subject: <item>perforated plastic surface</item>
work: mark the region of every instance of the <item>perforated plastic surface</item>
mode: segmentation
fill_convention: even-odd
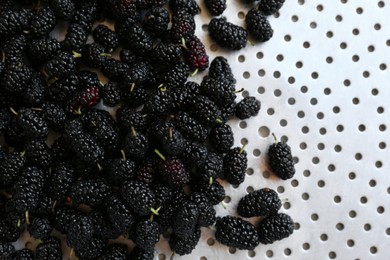
[[[217,206],[219,215],[234,214],[238,200],[250,190],[267,187],[277,190],[284,203],[281,211],[292,216],[295,221],[295,232],[291,237],[271,245],[261,245],[253,251],[236,251],[222,246],[212,238],[213,231],[204,229],[201,241],[191,255],[174,259],[386,259],[390,259],[390,179],[389,150],[390,138],[387,127],[390,122],[389,112],[390,76],[390,3],[386,1],[318,0],[287,0],[278,14],[269,18],[275,34],[269,42],[248,47],[241,51],[229,52],[221,50],[211,42],[207,34],[207,24],[210,18],[206,12],[197,17],[197,32],[208,44],[210,56],[223,55],[228,58],[238,82],[237,86],[247,89],[242,95],[254,95],[262,101],[262,107],[258,116],[249,120],[232,122],[236,145],[247,143],[246,149],[249,156],[249,166],[245,183],[236,188],[226,185],[230,203],[226,199],[227,209]],[[292,180],[282,181],[272,175],[265,164],[267,148],[273,141],[272,132],[290,144],[295,157],[297,173]],[[228,8],[224,15],[233,23],[244,25],[244,17],[250,6],[228,0]],[[159,259],[169,259],[171,253],[164,250],[165,242],[159,245]]]

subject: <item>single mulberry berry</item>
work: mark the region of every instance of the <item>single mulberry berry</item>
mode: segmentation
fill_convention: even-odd
[[[44,69],[48,77],[56,77],[58,78],[66,76],[71,74],[75,72],[76,68],[76,62],[75,58],[79,57],[81,55],[77,54],[73,54],[73,55],[66,52],[61,52],[58,54],[52,59],[45,64]]]
[[[215,16],[219,16],[220,15],[225,11],[227,6],[226,5],[226,0],[206,0],[205,3],[206,6],[211,15]]]
[[[146,136],[140,132],[136,132],[135,128],[133,126],[130,131],[126,136],[123,141],[123,149],[127,155],[131,157],[140,159],[145,157],[149,147],[149,141],[147,137],[148,136]]]
[[[208,97],[199,95],[193,101],[194,105],[193,106],[192,114],[195,118],[199,120],[199,122],[207,126],[214,126],[221,122],[221,112],[215,103],[211,100]]]
[[[209,57],[206,52],[205,46],[204,45],[197,36],[193,35],[183,38],[184,56],[188,65],[193,69],[197,70],[198,71],[202,71],[206,69],[209,65]]]
[[[258,6],[258,9],[261,11],[266,15],[271,15],[278,11],[282,6],[284,4],[285,0],[261,0]]]
[[[205,160],[204,164],[199,166],[198,168],[199,168],[200,177],[204,183],[209,183],[210,179],[214,180],[220,176],[222,172],[223,168],[223,161],[221,156],[215,153],[210,152]]]
[[[233,247],[242,250],[251,250],[258,246],[260,242],[259,236],[256,229],[254,225],[249,222],[239,218],[232,216],[224,216],[216,221],[216,229],[215,237],[218,242],[229,247]]]
[[[97,207],[103,204],[105,199],[110,193],[110,187],[103,181],[99,179],[94,180],[82,180],[78,181],[71,187],[69,195],[72,200],[72,204],[77,205],[81,204],[85,204],[91,207]]]
[[[291,151],[291,147],[286,143],[282,142],[278,142],[274,134],[275,141],[276,142],[269,146],[268,151],[268,162],[270,166],[272,171],[279,177],[284,180],[292,178],[295,174],[295,170],[294,163]]]
[[[45,7],[35,12],[34,15],[30,21],[29,27],[30,31],[35,37],[39,37],[44,36],[50,33],[54,28],[56,24],[56,17],[53,11],[50,7]]]
[[[119,41],[117,35],[111,29],[104,25],[100,24],[94,29],[93,33],[93,37],[96,43],[97,43],[103,46],[112,52],[119,44]]]
[[[65,38],[61,43],[63,49],[70,52],[81,52],[83,48],[87,41],[88,35],[88,33],[85,27],[79,24],[75,23],[73,23],[68,26]]]
[[[158,7],[156,6],[146,12],[143,20],[142,23],[143,28],[152,35],[157,36],[162,36],[167,33],[168,29],[168,25],[170,21],[169,14],[167,10],[163,7]]]
[[[177,127],[185,137],[193,141],[201,142],[205,141],[208,135],[208,129],[193,118],[187,113],[183,111],[179,111],[175,116],[174,121]]]
[[[71,186],[74,182],[74,169],[71,164],[64,162],[60,162],[52,167],[52,169],[51,174],[49,178],[49,182],[51,187],[51,197],[56,200],[60,202],[65,201],[66,198],[70,191]]]
[[[182,57],[182,50],[180,45],[172,43],[160,43],[153,51],[153,55],[152,57],[153,61],[157,63],[167,67],[172,66],[180,61]]]
[[[193,16],[199,13],[200,11],[200,9],[196,1],[194,0],[172,0],[170,1],[169,2],[169,6],[171,9],[173,13],[184,12],[189,14]]]
[[[34,218],[30,225],[27,226],[27,229],[30,235],[35,238],[37,239],[41,239],[45,238],[49,236],[53,229],[50,224],[50,223],[49,219],[45,218]]]
[[[281,240],[288,237],[293,233],[294,229],[294,223],[292,219],[289,215],[282,213],[271,215],[267,217],[261,221],[258,227],[259,239],[262,244],[272,244],[273,242]]]
[[[26,88],[30,81],[32,74],[32,69],[29,67],[23,64],[9,64],[11,65],[5,67],[1,83],[1,86],[6,92],[11,93],[22,93]]]
[[[243,217],[247,218],[257,216],[265,216],[277,213],[281,206],[281,202],[279,198],[277,193],[273,190],[268,188],[262,188],[264,189],[257,190],[250,193],[240,199],[237,209],[238,214]]]
[[[239,50],[245,47],[247,42],[247,31],[241,27],[233,24],[229,22],[227,22],[225,18],[213,18],[210,22],[208,27],[209,29],[209,34],[214,41],[219,45],[227,49],[234,50]]]
[[[196,27],[195,21],[193,16],[183,11],[180,11],[173,16],[172,21],[172,26],[170,30],[171,37],[177,42],[181,42],[181,39],[187,36],[189,36],[194,35]]]
[[[234,143],[234,139],[233,132],[230,126],[226,124],[222,124],[224,125],[219,125],[215,127],[211,130],[209,138],[212,145],[214,149],[220,153],[224,153],[228,152],[231,147],[232,147]]]
[[[261,11],[255,8],[252,8],[247,14],[245,18],[245,22],[249,33],[254,39],[255,40],[259,42],[264,42],[269,40],[273,35],[273,29],[272,29],[270,24],[266,17]]]
[[[196,204],[199,212],[198,223],[199,227],[208,227],[213,225],[216,220],[216,212],[212,205],[205,194],[199,192],[195,192],[193,193],[192,193],[189,199],[191,201]]]
[[[121,193],[122,197],[126,203],[137,215],[141,216],[145,216],[149,214],[155,203],[155,196],[152,189],[146,184],[142,182],[138,181],[127,181],[123,183],[121,189]]]
[[[248,160],[247,159],[247,154],[245,150],[243,148],[245,147],[239,148],[241,147],[236,147],[231,149],[227,153],[224,158],[223,172],[224,176],[229,183],[234,185],[238,185],[242,183],[243,182],[245,178],[245,174]]]
[[[174,187],[182,187],[190,182],[190,175],[186,167],[182,161],[179,158],[175,157],[167,157],[167,158],[161,154],[158,150],[154,151],[160,156],[161,160],[159,161],[158,168],[164,182],[166,182],[169,186]]]
[[[172,235],[169,240],[169,245],[172,251],[180,255],[183,255],[190,254],[197,245],[199,241],[201,235],[201,231],[200,228],[196,228],[194,232],[190,234],[187,238],[183,238],[178,236],[175,234]]]
[[[227,59],[221,56],[216,56],[213,60],[210,65],[209,70],[209,77],[218,80],[219,80],[223,79],[235,84],[235,79],[230,66]]]
[[[199,211],[198,207],[195,203],[191,202],[186,202],[185,204],[180,207],[174,216],[173,223],[173,230],[176,236],[185,239],[195,232],[197,228],[197,224],[199,216]]]
[[[61,246],[61,241],[57,238],[52,236],[46,237],[48,238],[43,239],[42,243],[39,244],[36,249],[36,260],[55,259],[59,259],[63,256]]]
[[[56,39],[48,37],[43,37],[45,38],[35,39],[31,40],[31,43],[28,45],[27,52],[29,59],[30,60],[35,64],[41,65],[42,64],[48,61],[54,57],[54,56],[60,52],[61,48],[61,46],[60,42]]]
[[[115,243],[110,245],[109,245],[105,252],[104,253],[101,259],[104,260],[126,260],[128,256],[128,252],[127,245]]]
[[[218,181],[214,180],[209,181],[205,182],[198,183],[194,188],[195,190],[205,194],[209,200],[213,205],[216,205],[223,201],[225,197],[225,190],[224,188]]]
[[[247,96],[239,102],[238,103],[235,109],[236,109],[236,114],[239,119],[243,120],[257,115],[261,107],[261,105],[260,101],[256,99],[257,98],[251,96]]]
[[[39,138],[43,139],[47,137],[48,135],[48,125],[46,121],[44,119],[42,114],[38,111],[28,108],[24,109],[22,109],[17,113],[18,117],[18,122],[21,127],[27,135],[31,138]]]
[[[153,221],[147,220],[142,220],[136,225],[135,230],[135,236],[134,241],[137,245],[137,246],[146,251],[151,251],[154,249],[155,245],[159,240],[159,228],[157,223]]]
[[[240,92],[235,90],[235,85],[229,81],[224,79],[204,78],[204,79],[201,84],[200,89],[202,95],[206,96],[220,107],[233,102],[236,97],[235,93]]]
[[[62,19],[68,21],[72,19],[75,13],[76,9],[75,4],[73,0],[53,0],[49,3],[52,5],[50,5],[57,18]]]
[[[24,148],[25,154],[26,159],[29,164],[38,166],[43,169],[48,169],[50,166],[53,158],[52,157],[51,149],[50,148],[43,139],[32,139],[26,144]]]

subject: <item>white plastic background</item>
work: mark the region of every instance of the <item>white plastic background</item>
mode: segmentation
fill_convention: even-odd
[[[254,95],[263,102],[259,115],[248,120],[231,122],[235,135],[235,145],[240,146],[246,142],[249,162],[246,181],[238,187],[225,185],[230,201],[225,210],[221,205],[217,206],[217,215],[236,214],[237,201],[250,190],[268,187],[275,189],[284,202],[281,211],[291,215],[296,223],[294,234],[288,238],[270,245],[261,245],[253,251],[243,251],[226,248],[214,240],[212,230],[203,229],[201,241],[191,255],[179,257],[175,259],[328,259],[390,259],[389,249],[390,245],[390,137],[388,131],[390,104],[390,1],[332,0],[287,0],[279,13],[269,18],[275,34],[270,41],[233,52],[223,50],[213,43],[208,36],[207,27],[210,17],[202,4],[202,14],[197,16],[197,35],[205,41],[211,58],[222,55],[228,58],[237,80],[237,88],[245,88],[243,95]],[[291,146],[296,163],[296,174],[292,180],[283,181],[273,176],[267,167],[266,160],[267,147],[273,142],[272,132]],[[250,6],[238,1],[228,1],[228,7],[224,14],[227,20],[236,24],[244,25],[244,17]],[[159,246],[157,259],[170,259],[171,253],[166,248],[167,242],[163,241]],[[258,219],[251,219],[255,224]]]

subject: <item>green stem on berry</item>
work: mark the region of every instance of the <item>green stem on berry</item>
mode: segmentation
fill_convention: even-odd
[[[133,92],[135,87],[135,83],[132,83],[130,87],[130,92]]]
[[[239,152],[239,154],[242,154],[247,144],[244,144],[241,148]]]
[[[244,91],[244,88],[239,89],[241,90],[236,90],[230,93],[235,94],[240,93]]]
[[[135,126],[131,126],[131,128],[132,134],[134,138],[137,136],[137,133],[134,127]]]
[[[275,143],[278,143],[279,142],[275,134],[276,133],[272,133],[272,135],[274,138]]]
[[[168,130],[168,132],[170,140],[172,140],[173,135],[173,131],[172,127],[169,127]]]
[[[104,84],[102,81],[99,81],[99,83],[103,88]]]
[[[219,118],[217,118],[216,121],[217,124],[223,124],[223,121]]]
[[[26,220],[26,224],[30,224],[29,213],[28,209],[27,211],[26,209],[25,216]]]
[[[162,83],[159,87],[159,90],[162,92],[166,92],[167,91],[167,87],[163,84]]]
[[[186,49],[187,49],[187,46],[186,46],[184,37],[181,38],[182,47]]]
[[[154,217],[154,215],[155,215],[159,216],[159,212],[161,208],[161,205],[160,207],[156,209],[152,208],[151,207],[151,212],[152,212],[149,220],[152,222]]]
[[[73,56],[74,58],[78,58],[82,57],[82,54],[75,51],[72,51]]]
[[[199,71],[197,67],[194,71],[194,73],[193,71],[190,75],[190,77],[194,77],[198,72]]]
[[[103,171],[103,167],[98,163],[97,162],[97,166],[99,170],[99,172]]]
[[[221,203],[220,203],[222,207],[226,210],[227,208],[226,204],[222,201]]]
[[[166,161],[166,159],[164,155],[157,149],[154,149],[154,152],[164,161]]]
[[[74,109],[73,113],[76,115],[81,115],[82,114],[81,110],[81,106],[80,106],[76,109]]]
[[[251,42],[253,41],[248,40],[247,41],[251,46],[255,46],[255,43]]]
[[[18,113],[14,110],[15,109],[11,107],[9,108],[12,113],[16,116],[18,116]]]
[[[122,149],[120,150],[122,157],[123,158],[121,159],[126,160],[126,155],[124,150]]]
[[[215,226],[208,226],[209,229],[213,231],[217,231],[216,230]]]
[[[109,53],[101,53],[100,56],[105,57],[110,57],[113,56]]]
[[[212,185],[214,180],[213,181],[213,177],[210,177],[209,180],[209,186],[211,186]]]
[[[19,218],[17,222],[17,228],[20,228],[21,224],[21,219]]]
[[[57,200],[55,200],[52,206],[52,212],[56,211],[55,210],[55,208],[57,204]]]
[[[40,112],[44,110],[41,108],[30,108],[34,111],[39,111]]]
[[[170,259],[171,260],[173,260],[175,255],[177,254],[173,251],[171,256]]]
[[[30,31],[26,30],[21,31],[25,34],[30,34]]]

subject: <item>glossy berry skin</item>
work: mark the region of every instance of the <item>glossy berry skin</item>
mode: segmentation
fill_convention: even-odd
[[[220,153],[224,153],[228,152],[231,147],[232,147],[234,143],[234,139],[233,132],[230,126],[226,124],[214,127],[210,133],[210,140],[213,147],[215,149]]]
[[[247,96],[239,102],[238,103],[236,107],[236,113],[237,117],[241,119],[241,120],[249,118],[257,115],[261,107],[261,105],[260,101],[256,99],[257,98],[251,96]]]
[[[207,8],[211,15],[216,16],[218,16],[222,14],[225,10],[227,6],[226,5],[226,0],[205,0],[205,3]]]
[[[27,9],[12,9],[2,14],[0,18],[0,35],[8,37],[9,36],[14,34],[19,33],[24,29],[27,28],[29,21],[32,16],[32,14],[31,10]]]
[[[34,39],[30,41],[32,42],[28,45],[27,52],[28,56],[33,63],[35,64],[39,64],[39,65],[53,58],[61,49],[61,45],[59,41],[53,38],[47,37],[42,37],[44,38]]]
[[[195,21],[193,16],[184,11],[180,11],[173,16],[172,21],[172,26],[170,32],[172,38],[178,43],[180,43],[182,38],[185,37],[189,36],[194,35],[196,27]]]
[[[183,111],[179,111],[176,115],[173,121],[177,124],[176,125],[183,135],[187,138],[193,141],[202,142],[206,140],[208,133],[208,131],[206,127],[197,121],[187,113]]]
[[[173,13],[184,12],[189,14],[193,16],[199,13],[200,9],[195,0],[172,0],[170,1],[169,2],[169,6],[173,12]]]
[[[0,256],[4,258],[6,258],[10,256],[14,251],[15,253],[15,247],[10,243],[1,241],[0,244]]]
[[[216,212],[212,205],[205,194],[199,192],[196,192],[192,193],[189,199],[192,202],[196,204],[199,212],[198,222],[198,226],[203,227],[208,227],[213,225],[216,220]]]
[[[38,112],[28,108],[24,109],[21,109],[18,113],[18,123],[26,134],[31,138],[40,138],[42,139],[47,137],[49,128],[46,121],[44,121],[43,116]]]
[[[125,205],[124,201],[118,196],[114,195],[108,196],[105,200],[105,210],[106,214],[105,215],[108,219],[111,227],[113,231],[117,234],[125,234],[130,232],[134,227],[134,214],[131,210],[129,206]]]
[[[69,222],[69,229],[67,233],[67,245],[75,249],[75,250],[79,250],[88,245],[92,239],[94,233],[94,229],[92,219],[85,215],[76,215],[71,218]]]
[[[153,54],[152,58],[154,62],[161,64],[164,66],[172,66],[180,61],[182,57],[182,49],[180,45],[179,44],[169,43],[161,43],[153,50]]]
[[[254,191],[246,195],[240,199],[237,209],[239,215],[246,218],[258,216],[265,216],[277,213],[281,207],[281,201],[278,196],[278,194],[273,190],[268,188],[264,188],[259,190]]]
[[[68,26],[67,33],[66,32],[65,38],[61,43],[63,49],[71,53],[72,52],[81,52],[83,47],[86,43],[87,41],[88,33],[85,27],[77,23],[73,23]]]
[[[259,2],[258,9],[264,13],[266,15],[271,15],[278,11],[282,6],[284,4],[285,0],[263,0]]]
[[[12,253],[9,257],[9,259],[18,259],[29,260],[33,260],[34,258],[34,253],[30,250],[26,248],[19,250]]]
[[[169,157],[164,160],[159,162],[159,171],[162,177],[162,178],[169,186],[174,187],[182,187],[188,183],[189,183],[190,179],[190,175],[188,171],[183,163],[179,158],[173,157]]]
[[[134,136],[134,133],[130,133],[124,138],[123,143],[123,148],[127,156],[140,159],[140,158],[144,158],[149,147],[149,141],[147,137],[143,134],[139,132],[137,132]]]
[[[272,171],[279,177],[284,180],[290,179],[294,176],[295,172],[294,162],[292,157],[291,148],[287,143],[281,142],[277,142],[269,146],[268,151],[268,162],[270,166]]]
[[[226,21],[224,18],[213,18],[209,24],[209,34],[214,41],[219,45],[224,48],[231,50],[239,50],[245,47],[247,42],[247,31],[243,28]]]
[[[209,68],[209,77],[217,80],[221,80],[223,79],[229,82],[234,83],[235,79],[231,68],[229,64],[227,59],[221,56],[216,56],[212,61]]]
[[[294,228],[294,223],[292,219],[289,215],[282,213],[278,213],[269,216],[262,220],[258,227],[258,231],[261,244],[272,244],[273,242],[281,240],[288,237],[293,234]]]
[[[25,154],[27,161],[30,165],[34,165],[38,166],[42,169],[47,169],[50,167],[52,160],[52,155],[50,147],[49,147],[43,139],[32,139],[32,140],[28,142],[24,148]]]
[[[201,123],[207,126],[214,126],[218,124],[218,120],[220,120],[221,116],[221,112],[215,103],[207,97],[205,96],[197,96],[193,101],[194,105],[193,106],[192,115]]]
[[[73,184],[70,190],[69,196],[72,200],[72,204],[77,205],[81,204],[85,204],[93,208],[102,205],[105,199],[110,193],[110,187],[103,181],[99,179],[94,180],[80,180]]]
[[[154,249],[155,245],[159,240],[159,228],[157,223],[149,220],[141,220],[137,225],[135,229],[135,239],[134,239],[137,246],[146,251],[151,251]]]
[[[198,71],[202,71],[206,69],[209,65],[209,58],[206,52],[205,46],[204,45],[198,37],[194,35],[193,35],[186,37],[184,47],[184,58],[185,58],[188,65],[193,69],[197,69]]]
[[[223,161],[221,156],[215,153],[210,152],[205,160],[204,164],[203,164],[198,167],[199,169],[200,177],[203,183],[209,183],[211,178],[214,180],[219,177],[222,172],[223,168]]]
[[[201,183],[196,186],[195,185],[195,190],[200,192],[206,195],[210,203],[214,205],[216,205],[223,201],[225,197],[225,191],[224,187],[215,180],[213,180],[213,181],[210,185],[210,181]]]
[[[217,228],[215,235],[216,240],[222,244],[229,247],[233,247],[242,250],[251,250],[258,246],[260,242],[258,233],[254,225],[249,222],[239,218],[232,216],[225,216],[217,220],[215,227]]]
[[[255,40],[259,42],[263,42],[267,41],[272,38],[273,34],[273,29],[272,29],[270,24],[266,17],[261,11],[255,8],[252,8],[247,14],[245,18],[245,22],[247,26],[247,29],[249,33]]]
[[[21,176],[15,185],[15,191],[12,198],[15,206],[15,210],[19,213],[23,214],[27,211],[32,211],[38,206],[42,196],[45,182],[46,180],[46,175],[43,171],[36,167],[28,167],[24,169],[24,170]]]
[[[62,19],[68,21],[72,19],[75,13],[75,4],[73,0],[52,0],[50,5],[57,18]]]
[[[102,256],[101,260],[127,260],[127,250],[128,252],[127,246],[122,244],[118,244],[114,243],[109,246]]]
[[[76,69],[76,63],[75,59],[72,54],[70,54],[66,52],[61,52],[58,54],[52,59],[46,63],[44,67],[45,71],[49,78],[50,77],[56,77],[58,78],[72,74]]]
[[[69,193],[72,183],[73,185],[74,179],[74,169],[71,164],[64,162],[60,162],[52,167],[51,176],[50,174],[49,180],[51,187],[51,197],[59,202],[64,201]]]
[[[31,32],[35,37],[39,37],[44,36],[50,33],[54,28],[56,24],[56,19],[55,15],[53,11],[50,7],[45,7],[35,12],[35,13],[30,22],[30,28]]]
[[[114,82],[109,82],[103,86],[101,90],[101,97],[103,101],[103,104],[110,107],[114,107],[119,104],[122,99],[121,89],[120,88],[118,84]]]
[[[159,36],[163,36],[163,34],[167,33],[168,29],[168,25],[170,21],[169,14],[169,12],[163,7],[154,7],[146,12],[143,20],[142,23],[143,28],[152,35]]]
[[[1,84],[1,86],[3,90],[9,93],[20,93],[25,90],[27,85],[28,85],[31,78],[32,74],[31,68],[23,64],[20,66],[17,64],[11,64],[7,66],[6,66],[3,72],[3,76]]]
[[[52,236],[46,237],[48,238],[43,239],[42,243],[39,244],[36,249],[36,260],[59,259],[64,255],[62,254],[61,241],[57,238]]]
[[[174,216],[173,221],[173,230],[176,236],[177,236],[184,239],[189,237],[196,229],[199,216],[199,211],[198,207],[195,203],[191,202],[187,202],[181,207],[180,207]]]
[[[103,148],[100,144],[98,144],[96,139],[90,135],[86,133],[82,133],[69,140],[71,144],[72,150],[78,158],[79,159],[84,162],[88,164],[96,164],[104,158],[105,154],[105,152]]]
[[[17,180],[21,173],[26,163],[26,158],[23,156],[18,152],[12,152],[8,153],[5,153],[0,159],[0,184],[1,182],[0,188],[3,188],[12,187]]]
[[[214,102],[220,107],[224,106],[224,105],[232,103],[235,99],[236,98],[235,91],[235,86],[231,81],[224,79],[205,78],[202,82],[200,87],[200,91],[202,95],[206,96]]]
[[[93,36],[96,43],[100,44],[109,50],[115,50],[115,48],[119,45],[119,41],[117,35],[111,29],[104,25],[99,25],[94,29],[93,34]]]
[[[242,150],[242,148],[236,147],[229,150],[224,159],[223,172],[224,176],[229,183],[234,185],[238,185],[242,183],[245,179],[245,174],[247,166],[248,161],[247,159],[247,155],[246,151]]]
[[[155,196],[151,188],[147,184],[137,181],[126,181],[122,185],[120,193],[125,202],[137,215],[141,216],[145,216],[149,214],[152,207],[154,207],[155,201]]]
[[[30,235],[35,238],[37,239],[41,239],[45,238],[49,236],[53,229],[50,224],[50,223],[49,219],[45,218],[34,218],[30,225],[27,226],[27,229]]]
[[[182,135],[178,130],[169,127],[168,131],[163,137],[161,142],[164,149],[168,154],[173,155],[180,155],[183,151],[185,147],[185,140]]]
[[[169,245],[171,249],[171,250],[180,255],[183,255],[190,254],[197,245],[200,239],[201,233],[201,232],[200,228],[196,228],[193,233],[189,234],[190,235],[186,238],[182,238],[178,236],[175,234],[170,237],[169,241]]]

